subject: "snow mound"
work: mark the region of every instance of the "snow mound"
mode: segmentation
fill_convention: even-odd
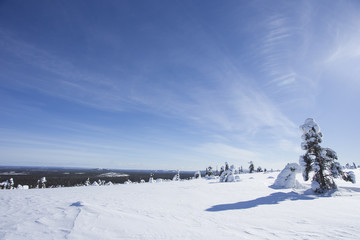
[[[299,164],[295,163],[288,163],[285,167],[279,174],[273,185],[273,187],[278,188],[301,188],[301,184],[296,180],[296,174],[301,172],[301,168],[300,168]]]

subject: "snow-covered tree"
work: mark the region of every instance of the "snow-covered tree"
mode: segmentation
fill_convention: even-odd
[[[210,165],[207,169],[206,167],[206,174],[204,175],[209,176],[215,175],[213,173],[213,169]]]
[[[110,181],[105,184],[106,186],[110,186],[114,184]]]
[[[150,174],[149,183],[154,183],[155,182],[153,177],[153,173]]]
[[[14,182],[13,178],[10,178],[9,181],[9,189],[14,189]]]
[[[234,173],[235,169],[234,165],[231,165],[229,169],[224,171],[223,172],[221,175],[219,179],[220,182],[234,182],[235,180],[235,178]]]
[[[225,162],[225,171],[228,170],[229,170],[229,166],[227,162]]]
[[[132,184],[133,182],[129,179],[125,181],[124,184]]]
[[[262,172],[262,169],[260,165],[257,169],[257,172]]]
[[[90,179],[88,177],[84,184],[85,186],[89,186],[91,183],[90,184]]]
[[[13,178],[9,178],[11,179],[4,181],[0,183],[0,189],[13,189],[14,183]]]
[[[106,181],[104,180],[98,179],[98,183],[100,187],[101,186],[105,185]]]
[[[180,172],[178,169],[177,172],[173,178],[173,181],[180,181]]]
[[[222,166],[219,173],[219,176],[221,176],[224,171],[224,166]]]
[[[279,188],[295,188],[300,187],[300,185],[296,179],[296,174],[301,172],[301,167],[296,163],[288,163],[285,167],[279,174],[276,179],[273,186]]]
[[[45,177],[43,177],[37,181],[37,185],[36,188],[46,188],[46,183],[47,181]]]
[[[249,167],[249,173],[253,173],[254,169],[254,165],[252,161],[250,161],[249,164],[250,164]]]
[[[317,123],[311,118],[306,119],[304,124],[299,127],[303,133],[302,137],[303,141],[301,145],[302,149],[306,151],[305,155],[300,156],[299,162],[302,169],[303,177],[305,181],[309,180],[309,176],[310,172],[314,172],[312,179],[312,188],[315,192],[320,193],[326,192],[331,189],[336,189],[337,187],[333,179],[341,176],[343,180],[348,181],[355,183],[355,175],[351,172],[347,173],[342,171],[342,168],[338,162],[336,162],[337,158],[336,152],[329,148],[322,148],[320,145],[323,136]]]
[[[197,179],[201,179],[201,173],[202,172],[198,171],[196,173],[195,171],[194,178]]]

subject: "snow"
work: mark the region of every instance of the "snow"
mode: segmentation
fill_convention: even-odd
[[[301,172],[301,166],[296,163],[288,163],[285,167],[279,174],[277,178],[274,183],[273,187],[278,188],[300,188],[302,187],[300,183],[296,180],[296,174]]]
[[[6,176],[7,175],[27,175],[27,173],[21,172],[10,171],[8,172],[0,172],[0,175]]]
[[[236,179],[234,174],[235,169],[234,165],[230,165],[232,166],[228,169],[223,171],[220,177],[219,176],[219,181],[222,182],[232,182],[236,181],[237,178],[239,181],[239,177],[237,175],[238,179],[237,177]]]
[[[242,174],[239,182],[231,182],[219,183],[218,179],[206,180],[205,178],[187,181],[166,181],[156,184],[127,184],[93,187],[83,187],[19,190],[0,190],[0,239],[163,239],[359,239],[360,231],[360,209],[358,205],[360,198],[360,185],[341,181],[336,182],[340,190],[324,195],[312,194],[310,183],[300,182],[306,189],[275,189],[270,187],[279,173],[265,173]],[[353,173],[359,178],[360,171],[356,168]]]
[[[100,177],[127,177],[130,175],[128,174],[119,173],[113,172],[107,172],[109,173],[104,173],[97,176]]]
[[[319,133],[320,132],[320,128],[313,118],[309,118],[307,119],[306,119],[304,124],[300,126],[300,128],[303,132],[304,134],[309,133],[314,130],[315,130],[315,133]]]

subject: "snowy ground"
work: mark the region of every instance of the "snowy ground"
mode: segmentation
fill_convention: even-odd
[[[352,184],[338,181],[339,190],[330,196],[316,196],[305,190],[311,187],[307,184],[305,189],[292,190],[274,189],[269,187],[274,181],[278,173],[241,174],[241,181],[234,183],[220,183],[203,179],[190,181],[137,184],[94,187],[80,187],[53,189],[10,190],[0,191],[0,239],[167,239],[356,239],[360,238],[360,183]],[[360,172],[356,171],[357,179],[360,182]]]

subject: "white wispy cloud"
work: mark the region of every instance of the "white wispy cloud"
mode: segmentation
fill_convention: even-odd
[[[164,86],[154,85],[140,81],[129,91],[127,84],[123,85],[122,80],[100,75],[96,73],[80,70],[70,63],[43,50],[17,40],[9,38],[4,43],[10,45],[12,49],[16,49],[15,54],[28,63],[45,70],[55,75],[52,79],[32,79],[36,82],[27,83],[29,87],[63,98],[97,108],[109,110],[120,111],[129,106],[133,107],[137,105],[145,111],[157,110],[159,114],[171,114],[178,117],[198,121],[208,126],[212,125],[217,128],[229,131],[238,130],[253,133],[264,127],[280,127],[288,128],[294,125],[281,112],[264,93],[255,90],[247,85],[248,79],[238,72],[231,62],[224,55],[220,60],[228,63],[219,65],[215,76],[206,76],[217,84],[210,86],[205,86],[201,88],[189,86],[184,88],[180,83],[170,88]],[[273,36],[282,36],[287,31],[278,24],[283,24],[284,19],[275,19],[269,23],[275,27],[267,42],[272,43],[276,42]],[[289,82],[294,75],[292,72],[289,78],[274,80],[281,84],[285,81]]]
[[[207,155],[212,155],[222,160],[229,160],[241,162],[257,161],[261,159],[262,155],[259,153],[231,146],[226,144],[220,143],[206,143],[197,147],[195,150],[199,152],[209,154]]]

